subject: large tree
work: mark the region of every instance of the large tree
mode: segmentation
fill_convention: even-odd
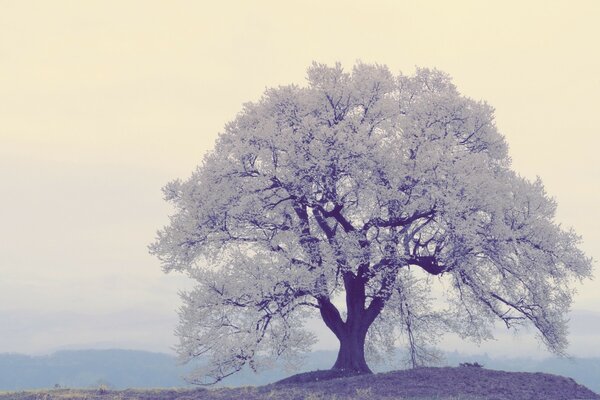
[[[508,328],[531,323],[548,349],[559,354],[566,348],[566,315],[571,302],[574,281],[591,277],[591,262],[578,247],[579,236],[554,222],[556,204],[545,192],[540,179],[531,182],[511,171],[506,141],[494,126],[493,109],[485,103],[461,96],[446,73],[419,68],[413,76],[393,76],[385,66],[357,64],[349,74],[338,65],[313,64],[308,70],[308,86],[286,86],[267,90],[259,101],[245,104],[240,114],[221,133],[214,148],[187,181],[174,180],[164,188],[165,198],[174,205],[176,211],[150,248],[161,261],[165,271],[185,271],[198,282],[196,288],[181,295],[185,303],[180,312],[179,353],[186,361],[202,356],[205,361],[192,380],[199,383],[217,381],[247,365],[255,367],[262,362],[289,357],[308,349],[315,337],[301,327],[304,320],[317,312],[341,344],[334,368],[369,373],[364,350],[394,348],[398,338],[405,337],[413,366],[425,363],[435,340],[446,331],[477,340],[489,337],[493,321],[502,320]]]

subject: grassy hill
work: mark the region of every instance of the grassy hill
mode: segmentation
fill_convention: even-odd
[[[441,368],[424,368],[333,379],[327,379],[327,371],[300,374],[293,379],[278,383],[257,387],[180,390],[139,390],[111,391],[100,389],[91,391],[57,390],[0,394],[0,400],[147,400],[232,400],[236,399],[255,400],[263,399],[294,400],[340,400],[344,399],[355,400],[385,399],[426,400],[548,400],[600,399],[599,395],[578,384],[573,379],[543,373],[509,372],[472,367],[445,367]]]

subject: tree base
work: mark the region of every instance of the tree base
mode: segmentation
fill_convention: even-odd
[[[351,367],[346,366],[342,366],[334,365],[331,369],[331,371],[340,371],[340,373],[344,373],[350,375],[372,374],[373,373],[368,366],[364,365],[364,366],[357,367],[349,366]]]
[[[334,379],[349,377],[360,375],[365,373],[361,373],[351,370],[332,369],[328,370],[320,370],[296,374],[294,375],[276,382],[274,384],[298,384],[331,380]]]
[[[360,374],[373,374],[366,362],[364,352],[364,338],[353,338],[348,342],[342,342],[336,361],[331,370],[345,371],[349,373]]]

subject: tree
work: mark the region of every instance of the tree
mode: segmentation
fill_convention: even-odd
[[[461,96],[447,75],[436,70],[418,69],[414,76],[393,76],[385,66],[358,64],[347,74],[338,63],[333,67],[314,63],[308,70],[308,86],[291,85],[267,90],[258,102],[245,104],[241,113],[225,127],[214,148],[187,181],[175,180],[164,187],[165,198],[175,206],[175,213],[149,249],[161,260],[164,271],[184,271],[198,283],[194,290],[182,294],[184,305],[180,311],[179,352],[185,361],[204,356],[205,363],[191,379],[197,383],[215,382],[247,365],[256,368],[275,359],[286,359],[307,350],[315,338],[301,326],[304,320],[317,312],[341,344],[334,368],[369,374],[364,350],[382,351],[394,347],[402,336],[407,339],[411,365],[428,363],[433,344],[445,332],[455,332],[468,339],[488,339],[493,321],[502,320],[508,328],[530,323],[536,328],[540,338],[551,351],[562,354],[566,346],[566,314],[571,303],[573,282],[591,277],[592,261],[577,247],[581,239],[571,230],[563,230],[554,220],[556,204],[545,192],[541,181],[530,182],[512,171],[504,137],[496,129],[490,105]]]

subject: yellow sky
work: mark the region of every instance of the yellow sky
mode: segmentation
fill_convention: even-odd
[[[600,6],[598,1],[202,1],[0,1],[0,181],[2,185],[0,219],[0,312],[13,313],[47,309],[58,312],[160,309],[169,316],[178,303],[175,291],[182,281],[161,275],[157,262],[145,251],[157,228],[166,223],[167,207],[163,204],[159,189],[167,180],[188,175],[214,141],[219,129],[239,111],[243,102],[257,99],[267,86],[304,82],[306,68],[313,60],[330,63],[341,61],[348,70],[356,60],[386,64],[394,71],[411,72],[415,66],[436,67],[451,74],[462,94],[487,101],[496,108],[497,125],[507,138],[515,170],[531,178],[539,174],[559,204],[559,221],[583,234],[587,253],[599,260],[600,180],[598,109],[600,105],[600,53],[598,49]],[[575,307],[600,311],[600,286],[596,280],[581,288]],[[49,338],[39,338],[39,348],[62,345]],[[19,339],[9,340],[14,346],[0,351],[21,350]],[[88,337],[71,341],[93,342]],[[110,290],[112,299],[101,294]]]

